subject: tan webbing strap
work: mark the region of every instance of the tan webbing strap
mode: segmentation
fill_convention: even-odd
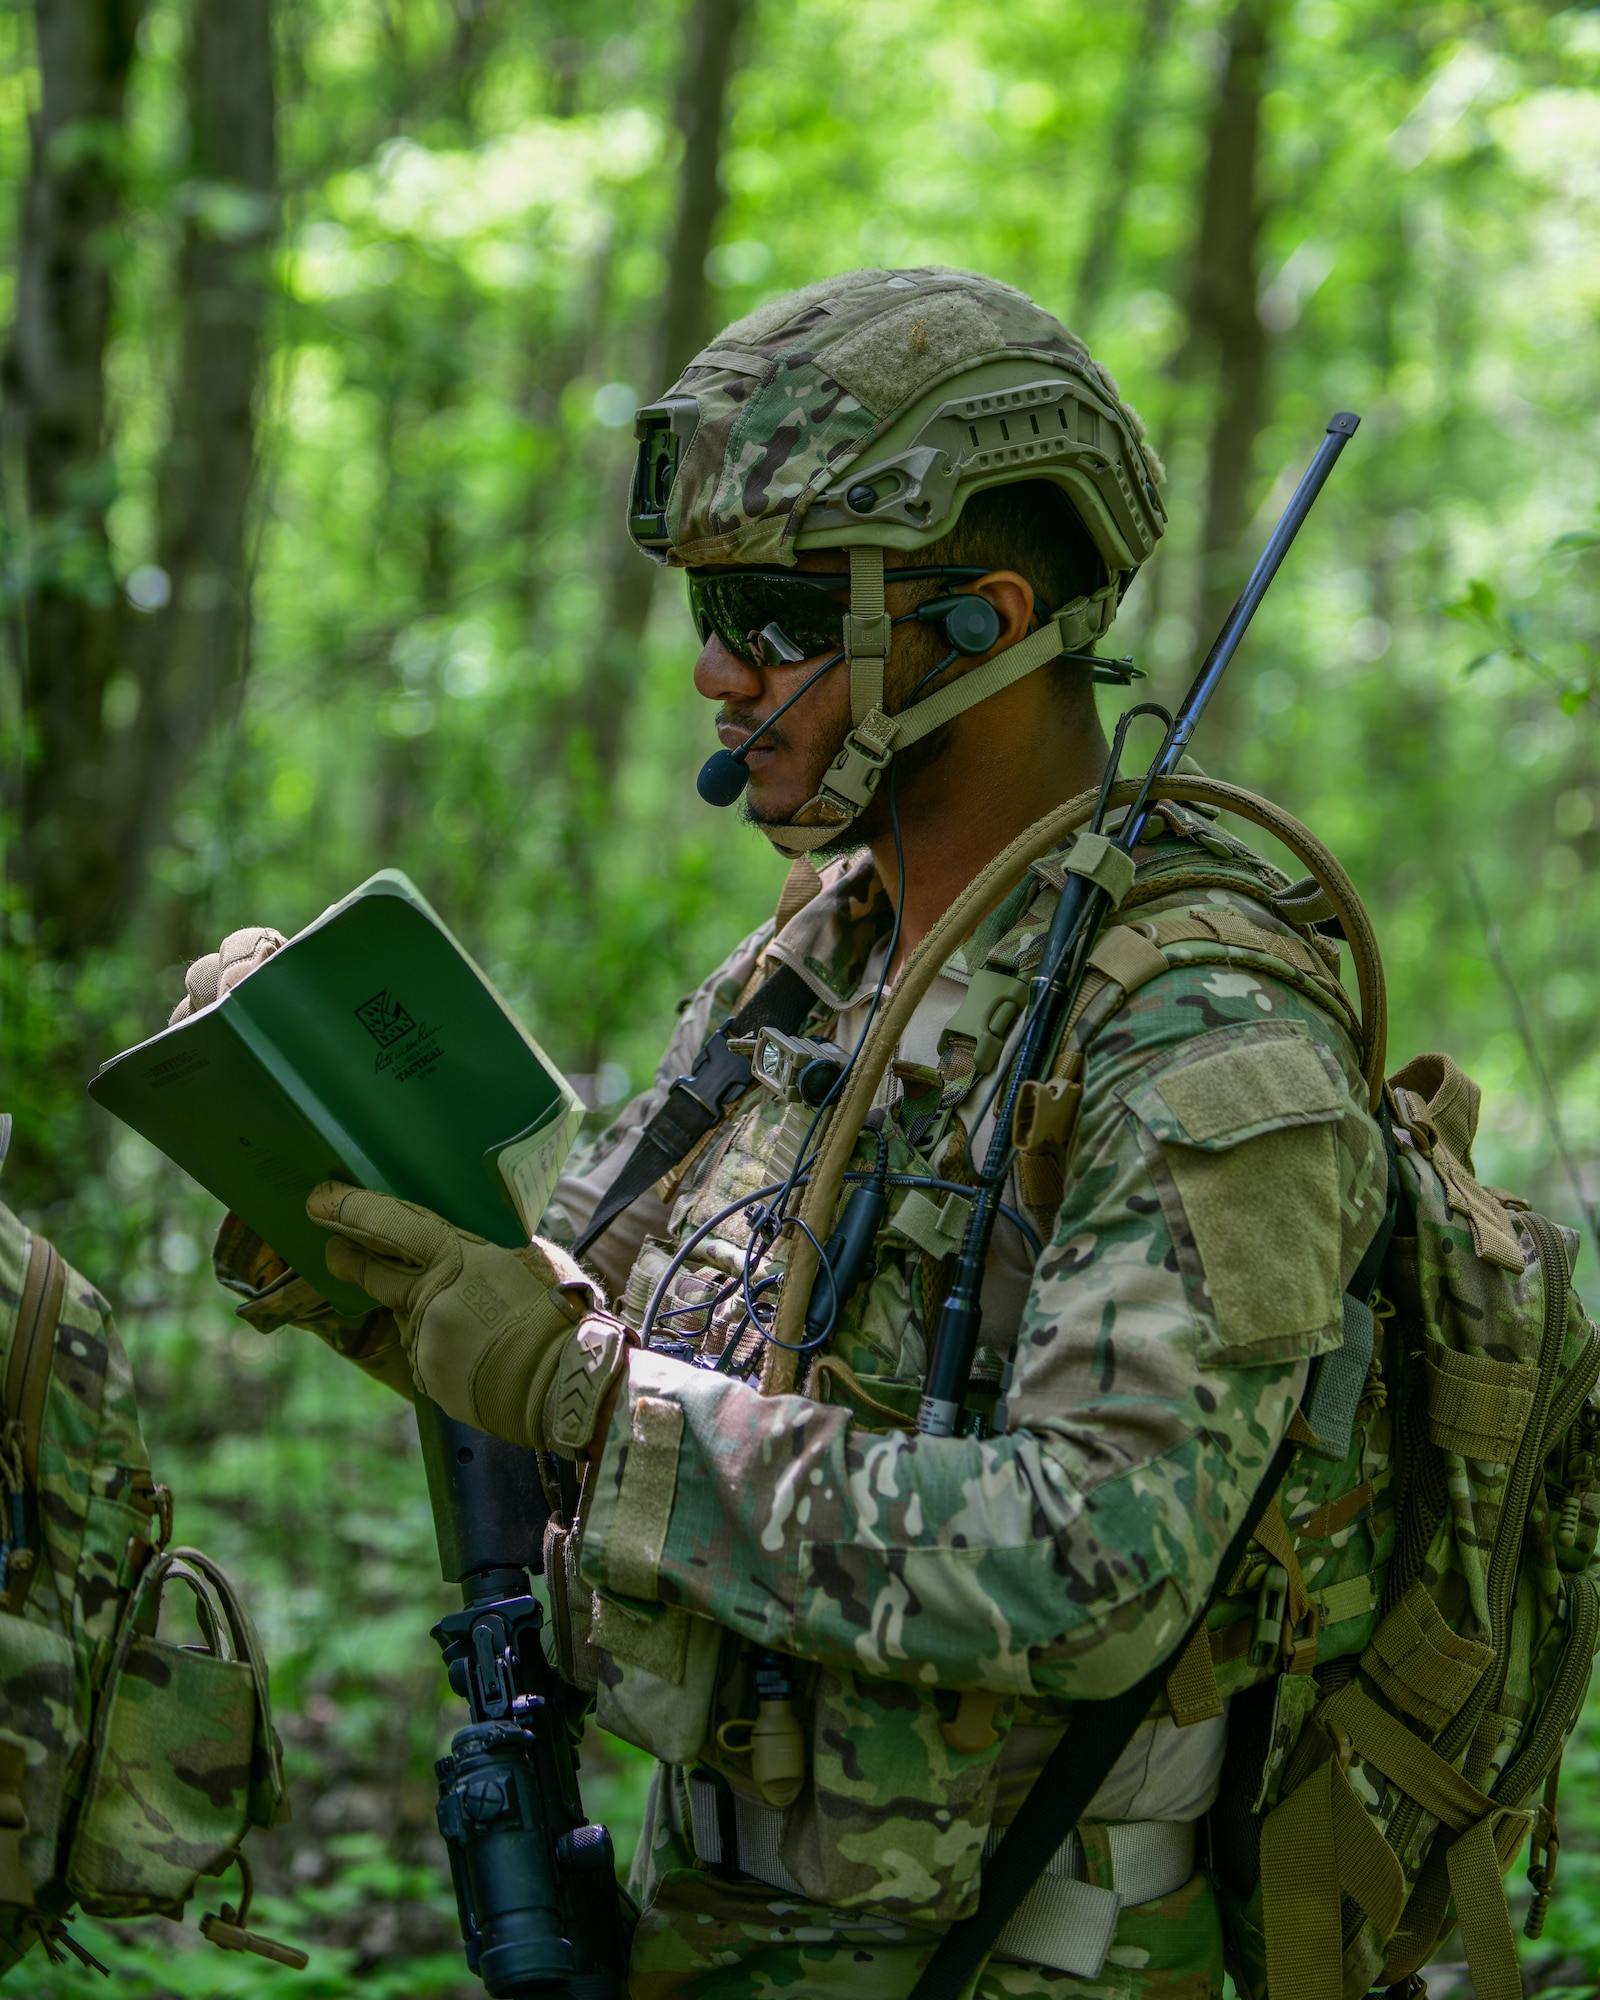
[[[1301,1409],[1297,1406],[1292,1410],[1286,1433],[1288,1441],[1298,1447],[1318,1448],[1322,1441],[1319,1435],[1308,1423]]]
[[[1450,1349],[1434,1334],[1425,1339],[1428,1432],[1434,1443],[1463,1457],[1509,1466],[1531,1414],[1538,1382],[1538,1364],[1530,1359],[1507,1362]]]
[[[1451,1870],[1452,1842],[1442,1833],[1433,1843],[1407,1900],[1401,1922],[1388,1946],[1377,1986],[1402,1985],[1426,1962],[1450,1924],[1453,1889]],[[1512,1931],[1500,1876],[1510,1867],[1527,1831],[1528,1812],[1507,1810],[1497,1813],[1489,1822],[1497,1866],[1493,1879],[1483,1882],[1472,1862],[1473,1886],[1466,1892],[1475,1898],[1477,1924],[1470,1949],[1488,1950],[1490,1966],[1503,1957]],[[1489,1938],[1490,1928],[1504,1928],[1498,1948]]]
[[[1400,1864],[1350,1786],[1336,1756],[1329,1756],[1268,1815],[1261,1832],[1261,1874],[1269,1992],[1292,1995],[1294,2000],[1343,2000],[1341,1897],[1350,1894],[1386,1938],[1394,1929],[1405,1900],[1405,1880]]]
[[[1120,1005],[1121,1000],[1170,969],[1170,962],[1139,928],[1129,925],[1113,925],[1102,932],[1088,958],[1085,978],[1067,1021],[1063,1050],[1073,1046],[1075,1032],[1088,1015],[1092,1004],[1112,986],[1120,990],[1111,1006]],[[1080,1049],[1088,1035],[1076,1037]],[[1102,1009],[1094,1017],[1098,1023]]]
[[[1457,1832],[1501,1810],[1401,1722],[1374,1702],[1354,1680],[1324,1701],[1318,1715],[1327,1731],[1347,1734],[1358,1753],[1445,1826]]]
[[[1196,1629],[1188,1644],[1167,1678],[1166,1693],[1176,1727],[1181,1728],[1221,1717],[1225,1711],[1217,1680],[1209,1635],[1203,1622]]]
[[[1497,1833],[1509,1821],[1518,1842],[1528,1817],[1497,1805],[1352,1681],[1326,1700],[1318,1715],[1324,1730],[1346,1736],[1356,1752],[1457,1837],[1446,1849],[1449,1888],[1460,1920],[1476,1993],[1484,2000],[1516,2000],[1521,1992],[1503,1887]],[[1432,1855],[1408,1905],[1405,1954],[1426,1956],[1444,1919],[1443,1883]]]
[[[1407,1088],[1425,1104],[1425,1115],[1435,1133],[1469,1172],[1473,1172],[1472,1155],[1481,1102],[1481,1088],[1461,1071],[1453,1058],[1441,1052],[1428,1052],[1415,1057],[1390,1079],[1391,1088]]]
[[[1491,1818],[1485,1817],[1461,1834],[1448,1848],[1447,1855],[1451,1892],[1464,1943],[1476,2000],[1520,2000],[1524,1990],[1509,1920]]]
[[[898,728],[895,747],[899,750],[919,740],[969,708],[999,692],[1056,658],[1063,649],[1062,635],[1054,619],[1039,630],[973,668],[895,717]]]
[[[1387,1611],[1359,1662],[1388,1700],[1431,1732],[1442,1730],[1463,1707],[1493,1660],[1493,1649],[1483,1642],[1467,1640],[1451,1630],[1419,1577]]]
[[[1157,944],[1132,925],[1115,925],[1103,931],[1089,955],[1088,965],[1121,987],[1130,994],[1169,969],[1169,963]]]
[[[1219,907],[1205,912],[1191,910],[1169,912],[1153,920],[1149,926],[1156,944],[1164,950],[1184,942],[1213,942],[1274,960],[1288,966],[1311,984],[1358,1028],[1359,1022],[1355,1009],[1333,970],[1302,939],[1256,924],[1240,913]]]
[[[1291,1527],[1296,1535],[1316,1540],[1328,1540],[1369,1508],[1374,1496],[1371,1482],[1364,1481],[1343,1495],[1314,1509]]]
[[[774,914],[774,935],[780,933],[795,916],[812,902],[821,891],[822,883],[817,867],[804,855],[793,861],[786,876]]]
[[[1089,958],[1087,975],[1066,1026],[1070,1036],[1109,983],[1121,987],[1125,997],[1164,971],[1185,963],[1202,962],[1189,953],[1173,956],[1171,947],[1188,944],[1223,945],[1227,954],[1249,951],[1254,959],[1274,961],[1261,969],[1270,972],[1287,967],[1290,983],[1308,983],[1324,1004],[1331,1003],[1358,1036],[1361,1018],[1334,974],[1301,939],[1253,924],[1239,913],[1220,910],[1203,914],[1188,910],[1172,911],[1152,920],[1114,925],[1103,932]]]
[[[1437,1065],[1449,1059],[1429,1056],[1415,1059],[1392,1078],[1389,1092],[1399,1120],[1437,1171],[1447,1189],[1452,1207],[1467,1217],[1478,1256],[1516,1274],[1524,1268],[1518,1233],[1500,1202],[1479,1183],[1449,1142],[1446,1131],[1459,1129],[1463,1121],[1459,1095],[1449,1081],[1442,1087],[1448,1094],[1444,1112],[1445,1126],[1438,1125],[1433,1102],[1424,1099],[1411,1081],[1418,1073],[1431,1082]]]
[[[844,625],[845,651],[849,662],[852,722],[859,726],[872,712],[883,710],[885,665],[890,646],[890,623],[884,604],[883,551],[880,545],[850,548],[850,610]]]
[[[1289,1672],[1308,1672],[1315,1663],[1318,1621],[1290,1533],[1276,1499],[1266,1508],[1252,1538],[1284,1569],[1288,1578],[1284,1625],[1284,1649]]]

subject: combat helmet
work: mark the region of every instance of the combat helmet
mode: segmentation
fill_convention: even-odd
[[[981,275],[939,267],[848,272],[793,292],[733,324],[696,356],[662,400],[637,412],[638,457],[628,519],[634,543],[659,563],[695,570],[710,565],[783,570],[809,549],[846,550],[850,568],[849,614],[842,620],[854,724],[819,791],[785,826],[763,828],[783,853],[801,854],[835,839],[864,809],[894,752],[1064,652],[1079,653],[1106,631],[1131,580],[1165,529],[1160,467],[1138,417],[1078,337],[1017,289]],[[1062,490],[1100,555],[1105,577],[1092,591],[1050,611],[1037,631],[892,717],[882,707],[891,626],[884,608],[884,552],[926,549],[948,533],[975,492],[1023,480],[1050,480]]]

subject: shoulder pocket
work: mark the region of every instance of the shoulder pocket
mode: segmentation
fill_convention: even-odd
[[[1123,1096],[1142,1128],[1141,1139],[1180,1257],[1192,1243],[1201,1360],[1226,1364],[1282,1362],[1326,1351],[1341,1343],[1340,1275],[1341,1210],[1335,1126],[1346,1108],[1343,1089],[1306,1030],[1290,1021],[1218,1030],[1187,1044],[1162,1066],[1138,1076]]]

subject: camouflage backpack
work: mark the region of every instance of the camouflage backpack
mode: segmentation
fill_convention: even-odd
[[[0,1375],[5,1403],[0,1441],[0,1976],[40,1941],[51,1959],[96,1962],[64,1927],[75,1906],[98,1917],[180,1916],[199,1879],[240,1863],[246,1885],[240,1906],[205,1918],[201,1931],[222,1949],[253,1950],[298,1967],[305,1955],[248,1932],[249,1874],[238,1846],[250,1825],[270,1825],[287,1813],[280,1752],[271,1724],[265,1664],[252,1625],[224,1572],[196,1549],[170,1548],[171,1494],[152,1482],[129,1363],[104,1300],[45,1242],[0,1205]],[[160,1631],[166,1599],[191,1601],[201,1643],[184,1646]]]
[[[1230,1932],[1229,1968],[1245,2000],[1353,2000],[1376,1985],[1404,1993],[1454,1922],[1459,1924],[1478,2000],[1516,2000],[1522,1990],[1502,1880],[1532,1831],[1530,1937],[1539,1935],[1554,1880],[1558,1765],[1585,1698],[1600,1629],[1597,1559],[1600,1339],[1571,1286],[1578,1237],[1476,1178],[1471,1161],[1481,1093],[1447,1055],[1421,1055],[1383,1083],[1377,1112],[1390,1148],[1389,1218],[1344,1297],[1344,1345],[1319,1361],[1289,1436],[1299,1448],[1239,1570],[1221,1583],[1202,1630],[1173,1669],[1167,1695],[1179,1724],[1230,1709],[1229,1754],[1211,1824],[1211,1856]],[[1383,970],[1370,924],[1343,869],[1303,827],[1265,800],[1198,777],[1173,783],[1171,794],[1234,811],[1272,831],[1313,873],[1267,899],[1298,940],[1200,905],[1143,922],[1128,909],[1096,947],[1084,1005],[1055,1069],[1066,1078],[1130,992],[1178,960],[1215,952],[1321,995],[1352,1023],[1355,1011],[1327,972],[1329,933],[1348,942],[1361,998],[1359,1037],[1370,1081],[1383,1080]],[[1222,880],[1247,852],[1214,831],[1196,828]]]
[[[1532,1830],[1530,1938],[1539,1935],[1553,1885],[1559,1760],[1584,1702],[1600,1627],[1595,1469],[1600,1341],[1570,1285],[1578,1238],[1471,1172],[1479,1092],[1447,1056],[1419,1056],[1388,1082],[1398,1222],[1369,1300],[1376,1317],[1351,1340],[1351,1302],[1341,1363],[1357,1400],[1348,1429],[1323,1430],[1313,1393],[1304,1445],[1257,1537],[1259,1559],[1211,1612],[1208,1646],[1220,1686],[1236,1690],[1223,1792],[1213,1813],[1213,1852],[1232,1930],[1240,1992],[1335,2000],[1381,1985],[1405,1991],[1455,1921],[1459,1924],[1478,2000],[1514,2000],[1523,1992],[1501,1880]]]

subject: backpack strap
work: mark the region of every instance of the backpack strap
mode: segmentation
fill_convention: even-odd
[[[1383,1100],[1387,1023],[1386,990],[1380,954],[1371,922],[1349,877],[1328,848],[1300,822],[1267,799],[1222,781],[1199,777],[1177,776],[1159,781],[1151,788],[1151,798],[1207,803],[1233,813],[1272,834],[1305,866],[1350,950],[1360,998],[1360,1047],[1363,1073],[1368,1084],[1370,1109],[1376,1110]]]
[[[13,1615],[21,1614],[37,1570],[39,1529],[36,1499],[44,1413],[54,1357],[55,1337],[64,1300],[67,1266],[52,1244],[36,1233],[30,1240],[28,1261],[5,1378],[5,1430],[0,1445],[0,1473],[8,1490],[6,1519],[0,1523],[0,1591],[4,1591],[4,1608]]]

